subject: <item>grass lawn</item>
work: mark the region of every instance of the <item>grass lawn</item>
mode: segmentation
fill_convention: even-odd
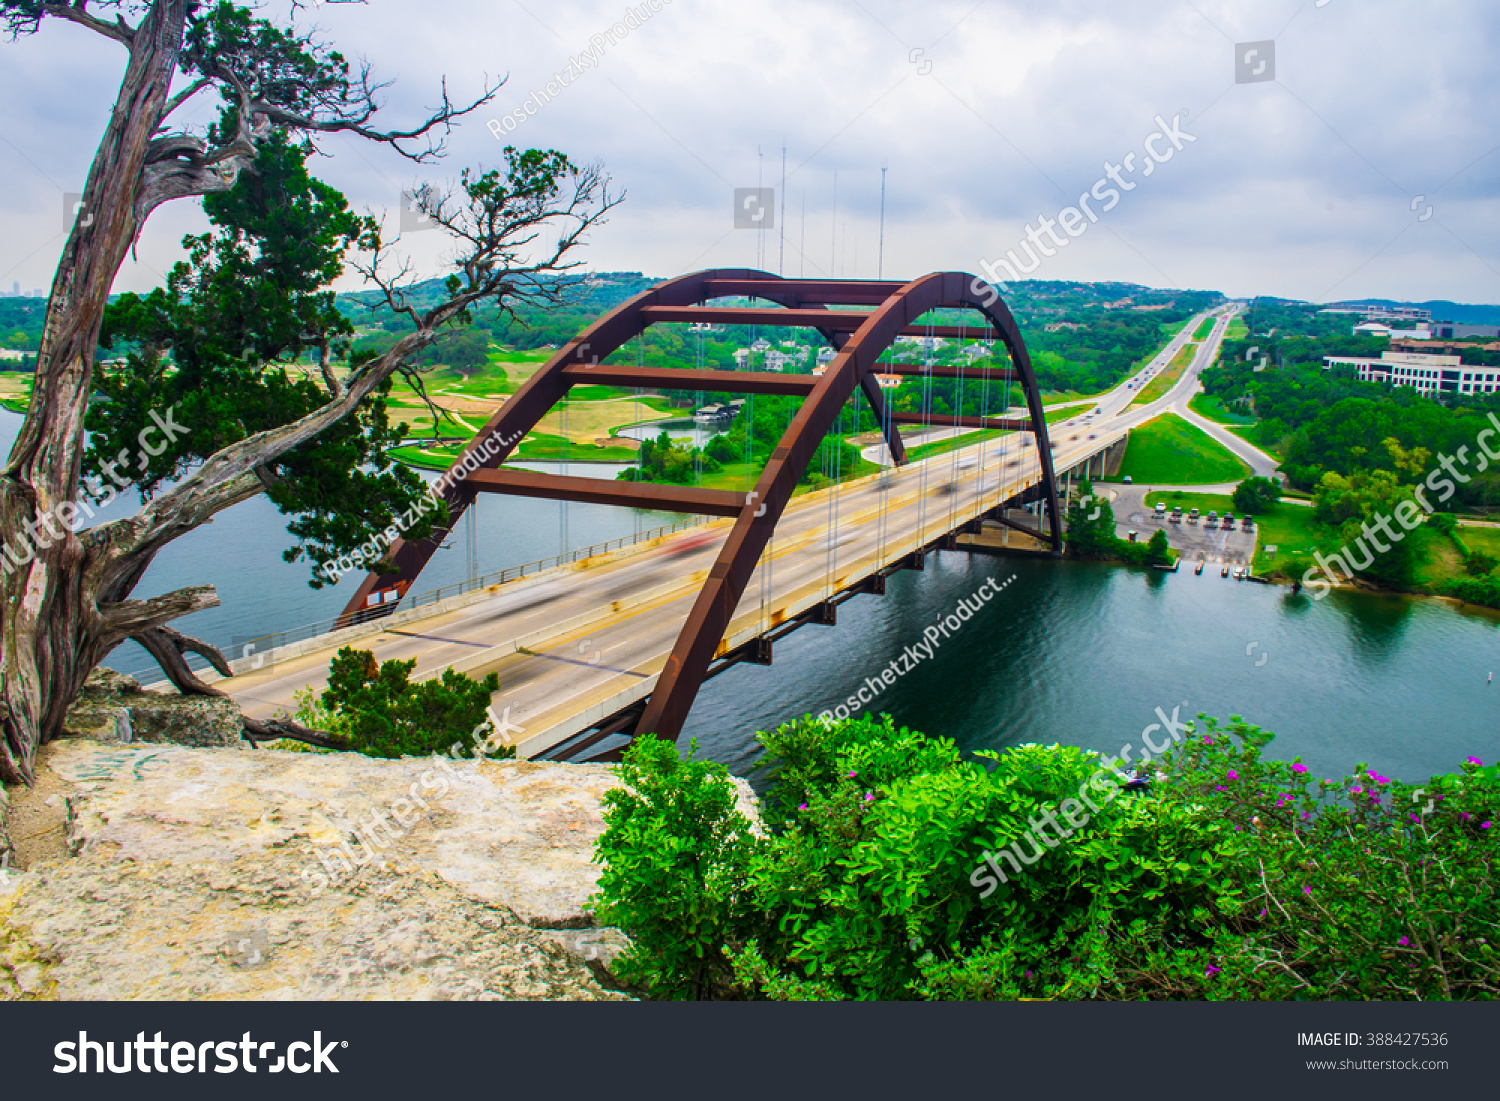
[[[1249,334],[1248,328],[1242,317],[1236,316],[1230,323],[1226,333],[1226,340],[1242,340],[1248,338]]]
[[[1281,452],[1276,448],[1265,444],[1259,437],[1258,430],[1259,426],[1258,422],[1247,423],[1221,422],[1224,428],[1235,435],[1240,437],[1267,454],[1278,459],[1282,458]]]
[[[701,481],[701,488],[724,490],[735,492],[746,492],[753,488],[763,469],[759,464],[734,463],[724,465],[719,472],[704,475]],[[842,480],[847,481],[877,473],[882,469],[877,464],[861,459],[853,470],[844,470]],[[809,492],[818,487],[806,484],[799,484],[794,491],[794,496]]]
[[[1201,322],[1192,339],[1197,342],[1201,342],[1206,339],[1211,332],[1216,322],[1216,318],[1212,317],[1207,317]]]
[[[1251,474],[1249,467],[1206,433],[1171,413],[1165,413],[1131,432],[1126,452],[1118,478],[1130,477],[1136,483],[1174,485],[1237,482]]]
[[[1232,411],[1222,405],[1218,398],[1200,393],[1189,400],[1189,408],[1205,418],[1229,427],[1238,426],[1248,426],[1256,423],[1256,417]]]
[[[1043,392],[1042,399],[1044,406],[1051,407],[1059,404],[1089,401],[1095,401],[1109,391],[1091,395],[1075,391],[1066,391],[1064,392]]]
[[[997,430],[982,430],[908,449],[908,461],[915,461],[948,453],[959,448],[969,447],[979,443],[996,439],[1013,433]]]
[[[1280,503],[1271,510],[1255,517],[1259,529],[1257,548],[1252,571],[1258,575],[1268,574],[1289,559],[1310,557],[1312,551],[1325,543],[1333,543],[1337,540],[1316,521],[1310,508]],[[1266,551],[1266,546],[1277,546],[1276,552],[1272,554]]]
[[[1451,538],[1432,532],[1428,541],[1429,553],[1428,560],[1416,569],[1416,581],[1437,592],[1445,582],[1455,577],[1466,576],[1464,556]],[[1467,533],[1461,533],[1467,543]]]
[[[1205,515],[1211,510],[1221,514],[1233,510],[1232,497],[1228,495],[1221,495],[1187,492],[1176,490],[1165,490],[1157,491],[1153,489],[1145,503],[1149,509],[1159,502],[1165,503],[1170,509],[1181,506],[1185,514],[1195,507],[1200,510],[1200,514]]]
[[[1165,395],[1180,379],[1184,371],[1198,350],[1193,344],[1189,343],[1182,348],[1168,365],[1145,387],[1140,390],[1132,401],[1131,405],[1149,404]]]
[[[25,413],[29,405],[31,388],[34,378],[33,374],[17,372],[0,372],[0,406],[15,412]]]
[[[1482,551],[1500,558],[1500,528],[1494,528],[1460,525],[1457,533],[1471,551]]]
[[[569,461],[621,462],[626,463],[634,462],[637,455],[637,448],[616,445],[598,446],[591,441],[565,440],[559,435],[534,432],[524,439],[511,457],[514,461],[556,462],[562,460],[565,454]],[[464,445],[445,445],[422,448],[412,444],[391,451],[395,458],[410,465],[430,469],[445,470],[456,460]]]

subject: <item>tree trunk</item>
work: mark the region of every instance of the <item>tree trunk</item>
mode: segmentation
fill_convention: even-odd
[[[137,195],[152,137],[160,122],[181,47],[187,0],[155,0],[138,28],[115,108],[85,186],[82,209],[63,251],[52,286],[37,361],[32,403],[0,480],[0,535],[6,551],[0,570],[0,731],[0,781],[30,783],[36,745],[58,735],[68,706],[93,668],[124,637],[108,626],[101,604],[125,598],[149,562],[107,561],[108,545],[94,548],[67,529],[78,495],[85,409],[90,392],[99,329],[113,280],[137,233]]]

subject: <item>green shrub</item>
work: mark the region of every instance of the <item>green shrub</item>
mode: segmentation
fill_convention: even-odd
[[[1500,608],[1500,578],[1491,576],[1481,577],[1461,577],[1449,579],[1442,587],[1445,594],[1470,603],[1493,608]]]
[[[733,807],[733,789],[719,767],[680,760],[670,746],[650,738],[630,748],[600,846],[600,918],[621,925],[635,940],[628,965],[659,996],[799,999],[1116,998],[1308,999],[1493,997],[1499,982],[1496,819],[1500,814],[1498,770],[1471,759],[1461,773],[1433,778],[1418,790],[1359,767],[1354,778],[1313,780],[1304,765],[1264,758],[1271,735],[1236,720],[1227,731],[1209,718],[1163,759],[1148,792],[1126,792],[1095,755],[1078,749],[1027,745],[963,761],[953,743],[866,718],[828,725],[808,719],[763,736],[770,782],[764,813],[771,836],[755,837]]]
[[[607,828],[598,845],[598,859],[604,866],[595,903],[598,922],[630,929],[634,944],[615,964],[622,979],[647,988],[658,998],[701,998],[723,992],[729,972],[722,947],[745,921],[745,878],[753,842],[749,823],[736,809],[735,790],[723,766],[680,757],[673,743],[650,736],[635,741],[618,770],[624,786],[605,793],[603,817]]]
[[[1261,477],[1250,477],[1240,482],[1236,487],[1233,494],[1233,505],[1235,510],[1242,514],[1260,514],[1274,506],[1281,496],[1281,488],[1279,483],[1273,479]]]
[[[467,749],[471,738],[487,722],[489,701],[499,684],[497,673],[478,682],[449,668],[439,678],[413,683],[408,679],[416,660],[377,662],[372,653],[345,646],[330,663],[328,687],[318,700],[323,713],[331,718],[329,732],[346,739],[348,749],[377,757],[421,756],[448,752],[455,742]],[[486,746],[490,756],[513,757],[513,746]]]
[[[1475,577],[1484,577],[1490,574],[1500,562],[1494,555],[1484,551],[1472,551],[1466,557],[1465,566],[1466,573]]]

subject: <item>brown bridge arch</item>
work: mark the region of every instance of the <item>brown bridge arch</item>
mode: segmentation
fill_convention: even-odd
[[[1053,549],[1061,550],[1061,527],[1055,475],[1040,394],[1023,339],[1010,311],[992,288],[968,273],[932,273],[908,282],[786,279],[759,270],[705,270],[664,282],[607,313],[549,359],[485,425],[438,483],[449,510],[449,527],[423,539],[393,545],[391,572],[367,575],[343,612],[344,623],[387,615],[480,492],[657,508],[736,519],[680,634],[632,732],[677,737],[783,509],[826,433],[857,388],[864,394],[899,465],[907,458],[896,426],[913,422],[1034,432]],[[616,482],[499,468],[524,436],[578,383],[797,396],[803,399],[750,494],[648,483]],[[802,327],[816,329],[837,353],[821,376],[730,370],[692,370],[605,364],[601,362],[653,324],[685,322]],[[880,363],[879,373],[1019,381],[1025,394],[1028,418],[934,417],[888,411],[875,376],[878,358],[901,336],[939,336],[1002,341],[1013,367],[991,370]],[[917,326],[918,319],[934,309],[972,309],[985,317],[988,327]],[[704,304],[727,296],[774,302],[776,307],[713,306]]]

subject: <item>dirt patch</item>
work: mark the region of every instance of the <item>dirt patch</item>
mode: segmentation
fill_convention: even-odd
[[[39,754],[34,787],[7,788],[9,803],[5,824],[13,849],[10,865],[17,870],[24,870],[42,861],[65,859],[68,855],[66,825],[67,810],[64,796],[73,787],[57,775]]]

